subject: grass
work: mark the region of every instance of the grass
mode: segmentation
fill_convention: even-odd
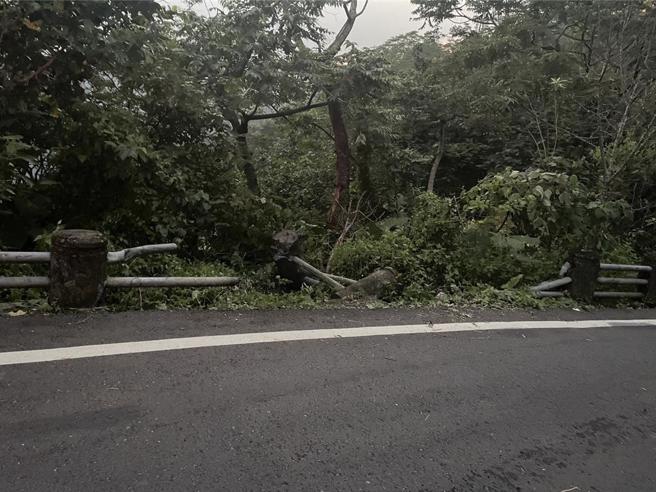
[[[374,299],[344,302],[332,298],[330,290],[323,285],[285,293],[285,284],[277,278],[272,264],[260,268],[238,272],[224,264],[207,262],[188,262],[173,256],[161,256],[156,259],[148,258],[137,259],[130,263],[111,267],[108,273],[112,276],[239,276],[243,279],[239,285],[219,288],[192,288],[108,289],[101,308],[113,311],[142,310],[179,310],[196,309],[219,310],[254,309],[315,309],[341,307],[377,308],[414,307],[453,308],[475,307],[493,309],[527,309],[542,310],[556,308],[572,308],[593,309],[600,306],[625,307],[642,307],[640,302],[614,302],[584,306],[569,298],[536,298],[526,288],[499,289],[486,285],[467,286],[450,292],[422,292],[414,297],[408,293],[392,297],[386,301]],[[0,290],[0,313],[25,314],[29,312],[54,312],[48,304],[46,289]],[[45,275],[44,266],[10,265],[0,270],[0,275]]]

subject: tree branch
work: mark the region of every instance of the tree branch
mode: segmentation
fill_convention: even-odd
[[[434,157],[431,164],[431,169],[427,186],[427,193],[434,193],[434,184],[436,176],[437,170],[442,159],[445,151],[446,135],[446,125],[442,124],[440,131],[440,136],[439,147],[438,151]]]
[[[19,82],[27,84],[31,80],[36,78],[42,73],[50,67],[57,57],[57,55],[53,55],[47,62],[38,68],[34,71],[30,75],[18,80]]]
[[[307,122],[321,131],[326,135],[332,140],[334,141],[334,137],[330,132],[320,125],[312,121]],[[298,126],[297,123],[292,120],[288,117],[283,115],[283,119],[293,126],[296,127]]]
[[[287,109],[288,110],[275,111],[271,113],[251,115],[246,115],[246,119],[249,121],[258,120],[263,120],[276,118],[289,116],[303,112],[313,109],[327,106],[329,102],[325,101],[320,103],[308,104],[300,107]]]
[[[310,124],[321,131],[326,135],[327,135],[333,142],[335,138],[334,137],[330,132],[320,125],[314,122],[310,122]]]
[[[363,13],[366,3],[362,10],[358,14],[357,7],[358,3],[357,0],[350,0],[342,4],[347,16],[347,19],[331,44],[326,49],[323,53],[323,56],[328,57],[333,57],[337,54],[348,37],[353,27],[356,18]]]
[[[356,18],[362,15],[367,7],[368,5],[369,0],[365,0],[365,3],[363,7],[360,11],[360,12],[356,14]]]
[[[316,87],[311,94],[306,105],[310,105],[314,99],[314,98],[317,94],[318,93],[318,89]]]

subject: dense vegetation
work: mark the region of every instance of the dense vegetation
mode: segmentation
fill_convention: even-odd
[[[170,266],[169,272],[238,272],[247,277],[246,288],[265,304],[279,288],[271,263],[271,235],[285,226],[304,232],[307,259],[336,273],[358,278],[383,265],[398,271],[402,283],[391,298],[422,302],[470,289],[510,289],[551,276],[572,250],[592,247],[608,260],[656,262],[656,7],[652,1],[414,0],[416,15],[427,23],[425,34],[407,34],[370,50],[349,44],[348,35],[359,15],[367,15],[365,2],[354,0],[226,0],[208,16],[165,8],[154,2],[0,1],[0,248],[25,250],[47,248],[49,234],[58,227],[101,229],[115,248],[155,242],[179,242],[183,259]],[[176,295],[196,305],[240,305],[238,293],[198,291]],[[327,33],[318,23],[324,8],[342,5],[347,19],[339,33]],[[165,267],[158,261],[133,263],[129,271],[161,273]],[[439,35],[441,25],[455,19],[450,35]],[[149,305],[171,301],[161,291]]]

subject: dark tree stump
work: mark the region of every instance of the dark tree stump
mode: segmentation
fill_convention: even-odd
[[[277,232],[273,237],[273,249],[275,254],[283,256],[290,256],[290,255],[302,257],[303,250],[302,248],[303,236],[295,231],[287,229]]]
[[[569,275],[572,280],[570,288],[570,294],[572,298],[583,301],[592,302],[594,298],[594,293],[600,270],[600,262],[598,254],[592,251],[581,251],[572,255],[570,260],[571,270]]]
[[[96,231],[86,230],[64,230],[53,233],[49,277],[50,281],[49,300],[50,305],[67,308],[82,307],[92,307],[96,305],[103,293],[106,276],[107,252],[107,243],[102,234]]]
[[[289,260],[289,256],[302,256],[302,243],[303,237],[295,231],[286,229],[276,233],[273,237],[273,243],[272,247],[278,275],[283,278],[289,281],[288,289],[295,290],[299,290],[304,283],[307,275],[298,265]]]

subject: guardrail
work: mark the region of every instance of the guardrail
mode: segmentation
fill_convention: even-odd
[[[649,302],[656,302],[656,268],[646,265],[600,263],[598,257],[592,252],[581,252],[576,254],[561,267],[559,274],[561,278],[544,282],[531,288],[537,297],[562,297],[569,295],[576,299],[590,302],[596,299],[624,298],[643,299]],[[598,290],[610,285],[625,286],[635,286],[638,291]],[[625,276],[608,276],[601,274],[605,272],[623,272]]]
[[[240,281],[239,277],[106,277],[106,268],[108,264],[126,262],[142,255],[166,253],[177,250],[176,243],[145,245],[113,252],[108,252],[105,238],[98,231],[80,230],[63,230],[53,234],[52,252],[0,252],[0,263],[49,263],[49,276],[0,277],[0,288],[49,288],[48,300],[51,304],[63,307],[92,307],[97,304],[106,288],[179,287],[214,287],[235,285]]]
[[[125,262],[140,256],[148,254],[172,252],[177,250],[177,244],[173,243],[167,243],[163,244],[155,244],[129,248],[114,252],[107,252],[107,263],[114,263]],[[3,252],[0,252],[0,263],[49,263],[51,258],[51,252]]]

